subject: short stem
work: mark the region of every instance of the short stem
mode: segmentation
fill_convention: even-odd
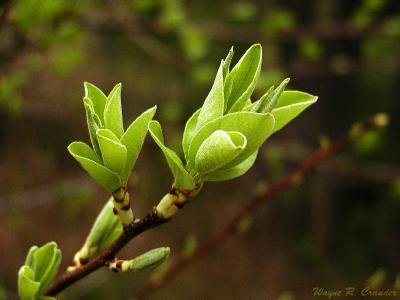
[[[133,212],[132,211],[130,203],[129,194],[126,188],[127,187],[120,187],[118,190],[113,193],[114,212],[119,218],[123,226],[124,228],[134,222]]]
[[[70,265],[67,269],[68,272],[71,273],[75,271],[88,263],[93,256],[97,253],[98,249],[98,247],[94,246],[91,247],[85,244],[74,256],[73,260]]]
[[[202,183],[198,183],[193,190],[188,190],[172,187],[172,189],[163,197],[155,208],[155,212],[157,216],[163,219],[168,219],[175,215],[179,209],[183,207],[190,198],[198,194],[198,193],[202,187]]]

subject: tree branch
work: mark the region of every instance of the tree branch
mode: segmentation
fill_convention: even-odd
[[[160,277],[154,278],[150,278],[146,284],[139,290],[134,299],[146,299],[151,293],[165,285],[190,266],[196,261],[206,256],[213,249],[235,233],[241,221],[246,217],[257,209],[261,205],[267,203],[268,200],[276,196],[285,190],[293,186],[309,172],[312,170],[323,160],[343,149],[354,141],[358,139],[371,129],[386,126],[388,122],[388,117],[384,114],[378,114],[354,127],[345,135],[337,139],[328,145],[314,151],[309,157],[304,160],[288,175],[281,180],[274,184],[266,191],[260,192],[253,197],[249,204],[239,211],[220,231],[213,235],[204,243],[195,249],[195,251],[189,256],[179,256],[171,266]]]
[[[188,266],[192,262],[204,256],[214,247],[224,240],[234,232],[237,225],[241,220],[266,200],[278,194],[295,183],[300,178],[316,166],[321,160],[342,149],[355,139],[359,138],[367,131],[377,127],[386,125],[387,121],[387,116],[383,114],[379,114],[361,124],[343,137],[338,139],[328,146],[315,151],[311,156],[300,164],[295,170],[282,180],[271,187],[268,191],[259,194],[242,210],[235,217],[227,226],[215,235],[206,243],[197,249],[189,259],[180,258],[167,273],[164,280],[160,282],[149,282],[139,294],[144,297],[153,290],[161,286],[170,280]],[[159,218],[152,209],[145,217],[125,228],[120,237],[107,249],[102,252],[92,260],[81,268],[72,273],[65,273],[50,287],[46,293],[47,296],[54,296],[77,281],[97,270],[113,259],[120,250],[133,239],[145,231],[170,221],[170,219],[165,219]]]

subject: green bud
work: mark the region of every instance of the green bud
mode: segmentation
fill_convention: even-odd
[[[114,207],[112,197],[106,203],[97,217],[84,244],[80,250],[75,254],[74,259],[72,265],[68,268],[68,272],[72,272],[79,268],[83,265],[87,263],[91,258],[99,252],[107,248],[122,232],[122,227],[120,222],[117,216],[113,212]]]
[[[56,243],[50,242],[41,247],[33,246],[29,251],[24,266],[21,267],[18,274],[18,291],[19,295],[22,300],[32,300],[37,298],[42,295],[50,284],[54,279],[58,271],[61,260],[61,252],[58,248]]]
[[[109,268],[113,271],[118,272],[137,272],[152,269],[158,266],[164,262],[169,255],[170,251],[170,247],[159,247],[161,248],[156,248],[149,251],[131,260],[120,260],[116,259],[109,264]]]

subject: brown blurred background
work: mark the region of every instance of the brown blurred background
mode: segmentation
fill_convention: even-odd
[[[252,217],[248,230],[223,244],[206,258],[183,273],[170,284],[152,296],[156,299],[310,299],[313,287],[336,289],[351,286],[361,288],[367,285],[384,288],[400,287],[400,158],[400,105],[398,87],[400,83],[400,2],[384,0],[340,1],[333,0],[315,1],[221,1],[132,0],[128,1],[4,0],[0,7],[0,286],[0,299],[15,299],[17,273],[30,246],[53,240],[63,249],[63,269],[83,241],[97,213],[107,198],[106,192],[92,180],[67,153],[66,147],[73,140],[88,140],[82,102],[84,81],[92,82],[107,92],[118,82],[123,83],[123,111],[127,123],[147,108],[158,104],[157,118],[163,124],[167,144],[180,152],[180,140],[185,120],[201,105],[210,87],[220,59],[234,46],[236,62],[249,45],[259,41],[263,47],[263,69],[255,94],[259,95],[271,85],[291,77],[289,89],[300,89],[320,96],[319,101],[265,144],[253,169],[241,178],[223,183],[207,184],[199,196],[171,223],[146,233],[123,251],[122,257],[129,258],[155,246],[169,245],[172,249],[171,260],[181,252],[189,235],[201,242],[226,223],[250,198],[254,191],[279,179],[315,148],[348,129],[355,122],[381,111],[388,112],[393,120],[387,130],[371,132],[350,149],[325,162],[297,186],[269,202]],[[168,189],[172,181],[167,165],[153,141],[148,137],[130,182],[136,214],[141,217]],[[151,273],[119,275],[102,270],[86,278],[63,293],[59,299],[127,299],[144,284]]]

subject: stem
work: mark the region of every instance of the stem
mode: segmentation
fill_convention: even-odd
[[[157,282],[149,282],[138,294],[145,298],[152,291],[166,283],[196,260],[206,255],[210,250],[228,237],[234,232],[237,225],[243,218],[253,211],[261,204],[270,198],[278,194],[295,183],[308,172],[317,166],[320,161],[339,151],[355,140],[359,138],[367,131],[371,129],[387,125],[387,116],[383,114],[378,114],[354,128],[347,134],[321,149],[316,150],[309,158],[305,160],[291,173],[286,177],[274,185],[268,190],[255,196],[252,201],[235,216],[221,231],[214,235],[204,244],[196,249],[193,255],[187,259],[181,258],[167,271],[163,281]],[[85,277],[99,268],[108,264],[122,248],[134,238],[147,230],[158,226],[172,220],[169,218],[165,219],[157,215],[154,208],[143,218],[124,227],[124,232],[113,243],[110,247],[102,252],[87,264],[81,268],[72,273],[65,273],[50,287],[46,293],[47,296],[54,296],[77,281]]]
[[[133,223],[134,219],[133,214],[130,203],[129,194],[126,188],[124,187],[120,187],[119,189],[112,194],[113,198],[114,208],[114,214],[118,215],[119,218],[124,228],[132,223]]]
[[[217,246],[236,233],[239,223],[250,214],[254,212],[260,205],[267,203],[268,200],[276,196],[288,188],[293,186],[310,171],[312,170],[323,160],[343,149],[351,143],[358,139],[368,131],[378,127],[382,127],[387,125],[388,119],[385,114],[377,114],[377,115],[354,127],[345,135],[335,140],[328,145],[316,150],[307,158],[300,163],[292,172],[265,191],[259,193],[254,196],[248,205],[243,208],[218,232],[213,235],[204,243],[198,247],[189,257],[180,255],[161,277],[151,278],[148,281],[137,293],[135,299],[145,299],[155,291],[174,279],[178,275],[196,261],[204,257]]]
[[[65,272],[57,281],[56,280],[46,293],[47,296],[54,296],[69,286],[105,265],[112,260],[119,251],[131,240],[145,231],[158,226],[169,221],[171,219],[161,219],[152,210],[144,217],[139,221],[135,222],[124,228],[124,232],[117,238],[109,248],[102,252],[91,261],[79,269],[72,273]]]

